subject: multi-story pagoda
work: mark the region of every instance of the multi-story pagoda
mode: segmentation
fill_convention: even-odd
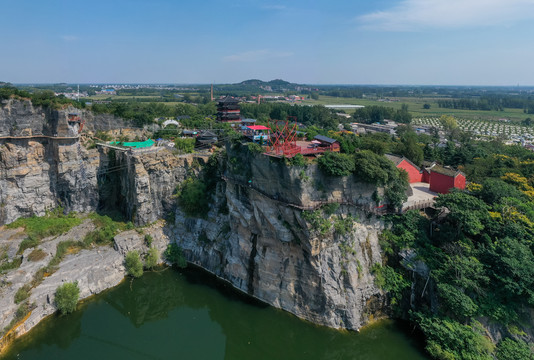
[[[218,101],[217,110],[217,122],[238,122],[241,120],[240,113],[239,101],[232,97],[228,96],[223,98]]]

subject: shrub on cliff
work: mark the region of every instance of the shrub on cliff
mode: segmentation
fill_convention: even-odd
[[[323,156],[319,158],[318,162],[321,169],[327,174],[331,176],[345,176],[349,175],[354,171],[355,167],[353,158],[350,155],[332,152],[326,152]]]
[[[354,157],[355,161],[355,172],[359,178],[363,181],[379,185],[384,185],[393,179],[396,173],[396,169],[392,162],[383,156],[376,154],[369,150],[364,150],[356,153]]]
[[[127,273],[131,276],[137,278],[143,275],[143,265],[138,252],[136,251],[131,251],[129,252],[128,252],[125,258],[125,265]]]
[[[305,167],[308,165],[308,161],[306,159],[302,154],[299,153],[297,154],[291,158],[285,158],[285,161],[286,165],[290,166]]]
[[[86,247],[92,244],[100,245],[104,245],[111,244],[115,235],[116,235],[118,231],[123,229],[126,227],[125,224],[115,221],[108,216],[94,213],[89,216],[93,221],[94,225],[96,226],[96,230],[89,232],[85,237],[83,241]]]
[[[182,251],[182,249],[175,243],[170,243],[164,253],[164,255],[165,259],[174,265],[178,266],[180,268],[184,268],[188,265]]]
[[[183,211],[189,216],[205,216],[209,210],[208,195],[206,184],[202,180],[198,179],[189,178],[182,183],[181,188],[178,195],[179,199],[179,204]]]
[[[407,199],[406,191],[409,185],[408,175],[407,172],[401,169],[397,169],[395,168],[392,172],[390,176],[391,180],[387,185],[385,189],[385,196],[389,202],[392,207],[397,208],[401,206]]]
[[[79,288],[77,282],[72,283],[66,283],[60,286],[56,289],[55,298],[55,303],[58,309],[61,313],[65,314],[73,312],[76,308],[77,303],[79,298]]]
[[[194,151],[195,143],[196,139],[192,138],[176,138],[174,141],[176,150],[177,149],[183,153],[191,153]]]
[[[159,262],[159,255],[158,251],[155,247],[151,247],[148,252],[145,258],[145,268],[147,269],[151,269],[155,267]]]
[[[498,360],[516,360],[521,359],[530,360],[534,360],[534,353],[530,349],[528,344],[521,340],[515,341],[509,338],[505,338],[499,342],[497,347],[496,356]]]

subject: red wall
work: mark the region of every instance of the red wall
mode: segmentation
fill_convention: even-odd
[[[421,182],[422,180],[422,175],[418,169],[416,168],[411,164],[405,160],[402,160],[397,166],[397,168],[400,168],[405,170],[408,174],[410,183]]]
[[[454,188],[455,186],[455,178],[451,176],[446,175],[431,171],[430,178],[430,190],[441,194],[445,194],[449,193],[449,189]],[[465,176],[464,178],[464,188],[465,186]]]
[[[466,179],[464,175],[460,174],[455,178],[454,183],[454,187],[460,189],[465,189],[466,185]]]
[[[429,183],[430,183],[430,173],[428,171],[424,170],[422,170],[422,182]]]

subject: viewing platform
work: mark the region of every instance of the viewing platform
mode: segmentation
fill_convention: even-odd
[[[413,192],[413,195],[409,196],[406,202],[403,204],[401,212],[405,212],[409,210],[418,210],[433,207],[435,202],[435,198],[440,195],[439,194],[430,190],[430,184],[422,182],[418,182],[414,183],[411,183],[410,186]]]

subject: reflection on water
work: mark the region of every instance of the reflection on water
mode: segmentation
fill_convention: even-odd
[[[419,359],[425,358],[393,322],[383,322],[369,327],[359,333],[337,331],[313,325],[284,312],[237,294],[228,286],[197,270],[177,271],[170,269],[160,272],[149,273],[133,281],[127,280],[117,287],[94,298],[73,314],[66,316],[54,316],[40,324],[28,335],[18,340],[7,355],[7,359],[93,359],[97,358],[160,359],[178,358],[187,359]]]

